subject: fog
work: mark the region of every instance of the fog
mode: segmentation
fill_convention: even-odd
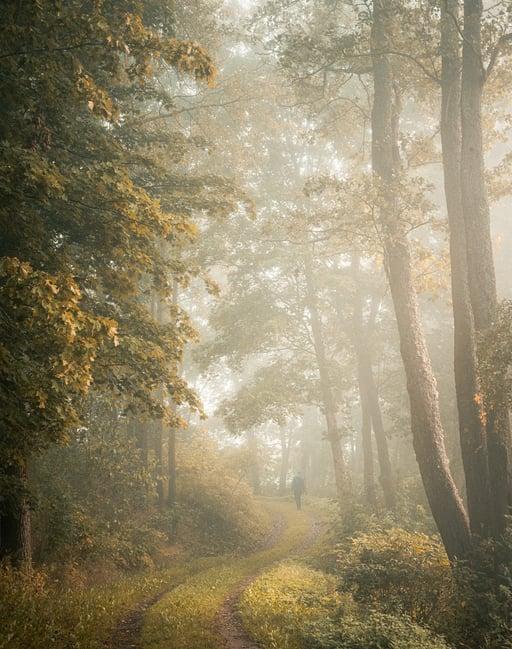
[[[510,643],[512,600],[510,521],[512,501],[511,365],[512,361],[511,88],[512,6],[509,1],[449,0],[155,0],[87,2],[6,2],[1,23],[0,238],[0,646],[10,649],[132,647],[147,649],[358,649],[363,647],[505,649]]]

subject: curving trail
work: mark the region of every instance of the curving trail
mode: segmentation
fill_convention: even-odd
[[[211,557],[209,564],[189,569],[185,566],[173,585],[153,596],[142,601],[125,616],[118,625],[106,648],[111,649],[220,649],[258,649],[258,645],[247,636],[238,612],[240,598],[245,589],[265,570],[278,561],[299,556],[315,543],[320,529],[317,521],[310,512],[296,512],[294,505],[287,501],[273,501],[269,499],[265,504],[274,519],[274,525],[266,543],[255,552],[244,556]]]
[[[261,649],[261,645],[252,640],[245,630],[239,611],[239,602],[243,593],[252,583],[267,567],[241,581],[225,600],[220,610],[216,621],[218,633],[222,637],[226,649]],[[289,556],[298,555],[310,548],[316,541],[319,534],[320,528],[317,520],[310,513],[310,529],[308,534],[304,540],[299,544]]]

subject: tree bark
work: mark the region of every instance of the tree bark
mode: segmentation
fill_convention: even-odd
[[[168,505],[172,507],[176,504],[177,495],[176,472],[176,431],[174,427],[169,427],[168,436]]]
[[[465,476],[469,518],[472,533],[485,538],[490,532],[490,516],[492,509],[490,498],[489,471],[487,456],[487,439],[482,408],[477,398],[481,391],[478,376],[476,340],[469,285],[465,227],[462,203],[461,174],[461,122],[460,111],[461,89],[461,61],[458,29],[455,22],[459,17],[458,0],[442,0],[441,5],[441,44],[442,66],[441,91],[441,134],[445,193],[450,235],[451,282],[454,325],[454,368],[461,450]]]
[[[401,171],[398,146],[398,109],[395,101],[393,72],[389,52],[392,48],[391,37],[396,22],[396,4],[391,0],[374,0],[371,48],[373,66],[374,100],[372,111],[372,159],[375,182],[380,196],[379,217],[383,238],[386,268],[399,333],[401,354],[405,370],[410,406],[413,444],[427,498],[448,555],[452,559],[465,557],[471,545],[468,519],[450,471],[440,416],[438,392],[420,320],[418,302],[413,278],[410,248],[405,225],[398,218],[397,182]]]
[[[165,486],[164,481],[165,473],[163,447],[164,427],[164,422],[161,417],[160,419],[153,421],[152,429],[153,437],[153,449],[155,454],[156,468],[156,475],[157,503],[160,509],[165,506]],[[160,297],[155,291],[152,297],[152,314],[153,318],[157,324],[161,325],[164,321],[163,305]],[[159,402],[163,404],[164,398],[164,386],[157,387],[155,395]]]
[[[312,336],[320,379],[320,387],[323,405],[323,412],[326,420],[327,436],[331,449],[337,497],[341,509],[347,492],[348,482],[347,470],[336,419],[336,408],[328,368],[321,322],[317,306],[316,291],[309,253],[305,256],[306,304],[309,311]]]
[[[165,473],[163,447],[163,435],[164,423],[162,419],[160,419],[153,422],[153,437],[156,466],[156,477],[157,499],[157,503],[159,508],[163,509],[165,504],[165,488],[164,479]]]
[[[461,149],[461,180],[463,212],[465,224],[470,295],[476,331],[483,332],[492,325],[497,309],[497,294],[490,225],[490,213],[485,180],[482,125],[482,94],[485,81],[485,71],[482,54],[481,29],[483,6],[482,0],[464,0],[464,30],[462,66],[461,113],[462,144]],[[508,408],[489,403],[483,395],[486,413],[487,444],[490,484],[493,507],[493,520],[494,534],[498,536],[503,532],[512,496],[512,444]]]
[[[176,451],[177,431],[174,425],[171,425],[168,430],[168,461],[167,465],[168,481],[168,505],[173,508],[176,504],[177,498],[177,487],[176,476],[177,469],[176,458]],[[173,284],[172,303],[175,308],[178,306],[179,290],[178,282],[174,279]]]
[[[8,558],[14,566],[27,570],[31,569],[32,555],[31,528],[31,515],[26,496],[28,478],[26,464],[17,464],[8,471],[16,490],[16,494],[14,494],[2,503],[2,513],[0,517],[0,559]]]
[[[310,472],[311,462],[312,458],[312,454],[311,441],[309,437],[309,432],[305,430],[303,425],[302,435],[300,441],[300,452],[299,465],[300,471],[307,485],[309,488]]]
[[[367,390],[369,406],[376,443],[379,466],[380,472],[379,479],[384,495],[385,504],[388,509],[393,509],[396,505],[396,486],[390,458],[388,441],[383,423],[377,388],[374,377],[369,354],[363,351],[363,375]]]

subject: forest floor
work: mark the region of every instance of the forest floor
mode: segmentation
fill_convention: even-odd
[[[281,500],[270,500],[264,505],[269,509],[274,521],[273,529],[265,545],[254,553],[243,556],[220,557],[213,565],[191,575],[170,591],[158,594],[141,602],[124,617],[118,626],[109,645],[112,649],[255,649],[258,645],[252,642],[245,632],[238,611],[238,605],[241,595],[260,573],[276,562],[290,558],[298,558],[316,542],[320,528],[318,522],[308,510],[297,512],[293,503]]]

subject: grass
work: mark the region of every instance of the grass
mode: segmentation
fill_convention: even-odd
[[[140,601],[177,585],[190,576],[209,567],[219,559],[210,558],[178,563],[167,569],[124,578],[113,583],[87,589],[69,588],[65,589],[50,581],[41,571],[24,578],[19,572],[5,568],[0,571],[0,649],[37,649],[78,647],[82,649],[96,649],[103,648],[120,619]]]
[[[298,563],[288,561],[275,566],[258,577],[243,593],[240,603],[240,610],[244,626],[250,635],[265,649],[301,649],[305,647],[349,649],[382,649],[392,647],[396,649],[449,649],[444,640],[434,635],[430,630],[419,626],[406,616],[397,616],[377,612],[354,602],[350,594],[337,592],[338,583],[336,578]]]
[[[274,514],[285,518],[285,529],[279,541],[270,548],[262,550],[244,558],[230,557],[219,561],[218,565],[197,574],[176,588],[151,608],[146,616],[142,636],[143,649],[216,649],[222,646],[222,640],[216,628],[216,617],[226,597],[247,577],[292,554],[308,534],[311,525],[307,515],[295,511],[291,503],[284,501],[270,501],[265,505],[272,509]]]
[[[240,603],[240,613],[247,632],[263,646],[269,649],[301,649],[304,645],[303,627],[306,620],[309,627],[320,627],[326,623],[336,610],[342,609],[342,602],[345,608],[350,609],[352,605],[349,598],[343,599],[336,591],[336,578],[292,561],[286,561],[268,570],[254,581],[242,595]]]

